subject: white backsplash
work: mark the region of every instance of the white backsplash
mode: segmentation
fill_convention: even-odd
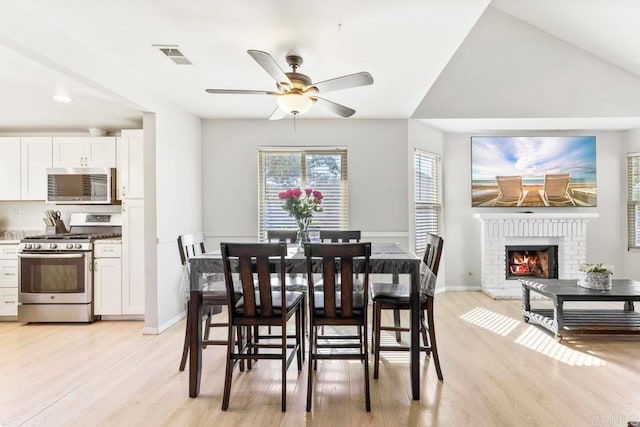
[[[45,225],[43,221],[45,210],[56,210],[61,212],[61,217],[67,227],[68,225],[70,214],[76,212],[121,212],[121,205],[61,205],[49,204],[39,201],[13,201],[11,202],[0,202],[0,231],[5,230],[11,231],[26,230],[41,230],[44,234]]]

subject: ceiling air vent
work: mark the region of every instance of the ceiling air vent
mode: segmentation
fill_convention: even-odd
[[[154,45],[155,47],[159,47],[159,50],[170,59],[175,63],[179,65],[190,65],[192,64],[180,51],[176,46],[171,46],[161,45],[163,46]]]

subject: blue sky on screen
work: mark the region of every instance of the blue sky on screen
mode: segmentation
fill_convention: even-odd
[[[472,137],[472,181],[479,181],[495,180],[496,175],[522,175],[524,180],[529,179],[542,179],[547,174],[571,173],[573,181],[596,182],[596,149],[595,136],[564,136],[560,137]]]

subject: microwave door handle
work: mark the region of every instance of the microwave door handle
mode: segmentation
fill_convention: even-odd
[[[18,256],[20,258],[76,258],[82,258],[86,255],[84,253],[78,254],[45,254],[41,253],[37,254],[29,254],[19,253]]]

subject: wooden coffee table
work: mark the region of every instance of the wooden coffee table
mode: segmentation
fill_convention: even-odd
[[[554,333],[557,340],[561,341],[564,336],[578,334],[640,334],[640,313],[634,311],[634,301],[640,301],[640,282],[626,279],[616,279],[612,281],[612,289],[607,291],[594,290],[577,286],[576,280],[541,279],[532,278],[520,278],[523,294],[522,301],[524,322],[537,324]],[[576,309],[564,310],[563,303],[569,301],[613,302],[617,301],[624,302],[624,309]],[[551,299],[553,303],[553,309],[539,309],[531,307],[530,295],[532,291]]]

